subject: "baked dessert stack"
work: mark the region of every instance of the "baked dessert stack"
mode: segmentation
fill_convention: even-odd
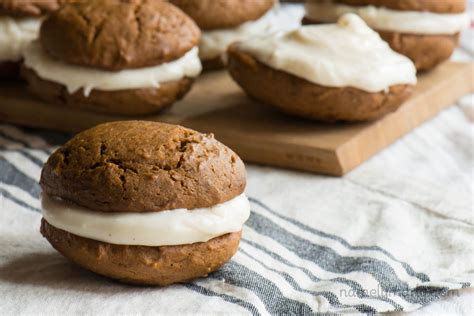
[[[23,51],[27,45],[38,37],[42,16],[59,8],[59,4],[58,0],[24,0],[20,1],[14,0],[2,0],[0,3],[0,79],[13,78],[18,77],[18,73]]]
[[[341,16],[347,13],[355,13],[362,17],[370,27],[379,32],[383,39],[387,41],[394,50],[409,57],[420,71],[431,69],[449,58],[459,43],[459,35],[462,30],[469,27],[470,19],[466,11],[466,0],[307,0],[305,5],[306,11],[305,23],[331,23],[335,21]]]
[[[213,0],[170,0],[170,2],[176,5],[191,17],[202,30],[202,35],[199,54],[203,64],[204,69],[208,70],[224,68],[226,58],[225,54],[228,47],[233,42],[246,39],[253,36],[265,34],[274,27],[268,13],[274,5],[275,0],[221,0],[217,1]]]
[[[157,112],[171,105],[185,95],[192,86],[193,78],[199,75],[202,67],[198,55],[199,29],[193,21],[179,9],[165,1],[143,0],[131,1],[109,0],[81,1],[65,5],[45,20],[41,27],[39,40],[30,45],[24,52],[24,68],[22,74],[27,81],[30,91],[41,99],[58,105],[116,114],[137,115]]]
[[[354,14],[347,14],[340,18],[336,24],[312,25],[302,27],[296,30],[253,39],[232,45],[229,50],[229,71],[233,78],[249,96],[289,114],[321,121],[359,121],[372,120],[397,109],[411,94],[414,86],[417,82],[415,65],[408,58],[392,50],[361,18]]]
[[[204,276],[217,269],[232,257],[238,248],[242,227],[250,213],[250,206],[243,192],[246,184],[245,166],[237,155],[210,135],[205,135],[176,125],[139,121],[124,121],[104,124],[80,133],[60,148],[49,158],[42,171],[41,179],[43,216],[40,233],[64,256],[91,271],[128,283],[166,285]]]

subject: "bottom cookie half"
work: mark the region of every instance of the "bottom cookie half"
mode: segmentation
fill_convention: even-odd
[[[385,91],[373,93],[350,87],[337,88],[325,87],[295,76],[291,74],[268,67],[248,54],[238,51],[235,45],[229,49],[229,71],[234,79],[250,96],[267,104],[273,106],[286,113],[310,119],[322,121],[361,121],[372,120],[397,109],[412,93],[413,89],[412,85],[396,85]]]
[[[163,286],[175,283],[185,282],[200,277],[204,277],[216,270],[230,259],[238,249],[241,232],[231,233],[203,242],[185,245],[156,247],[120,245],[106,243],[78,236],[52,226],[46,220],[42,219],[41,228],[42,235],[50,242],[53,247],[67,258],[85,268],[101,275],[112,278],[125,283]]]
[[[82,89],[72,94],[67,91],[66,87],[60,84],[42,79],[33,71],[27,68],[23,67],[21,71],[22,76],[28,83],[28,88],[30,92],[47,102],[61,106],[65,106],[99,112],[123,115],[141,115],[155,113],[160,111],[170,106],[176,101],[182,98],[190,89],[194,80],[190,78],[184,78],[180,80],[162,83],[159,88],[136,89],[112,91],[108,91],[92,90],[89,96],[84,96]]]

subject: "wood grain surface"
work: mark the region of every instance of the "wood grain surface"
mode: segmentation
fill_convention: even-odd
[[[325,124],[289,117],[249,99],[230,78],[225,72],[206,73],[198,79],[191,93],[165,113],[158,115],[135,117],[114,116],[71,109],[66,107],[43,103],[28,94],[23,83],[0,83],[0,120],[9,123],[61,131],[76,132],[106,121],[130,119],[143,119],[176,123],[205,132],[213,132],[216,137],[234,150],[245,160],[250,162],[340,176],[345,174],[402,136],[432,117],[464,95],[474,91],[474,67],[472,63],[457,63],[447,62],[431,72],[421,75],[414,95],[397,111],[373,122],[352,124]]]

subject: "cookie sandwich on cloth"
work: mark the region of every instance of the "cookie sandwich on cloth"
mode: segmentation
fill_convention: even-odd
[[[193,21],[179,9],[165,1],[145,0],[93,0],[72,3],[64,6],[45,20],[41,28],[39,40],[30,45],[24,52],[24,65],[23,76],[28,82],[30,91],[44,100],[58,105],[110,113],[132,115],[152,113],[166,108],[185,95],[191,87],[194,77],[198,76],[201,70],[201,65],[198,55],[198,47],[200,31]]]
[[[202,35],[199,54],[203,64],[204,69],[209,70],[223,68],[225,65],[225,53],[229,45],[235,41],[243,40],[252,36],[265,34],[273,28],[269,10],[275,5],[275,0],[170,0],[170,2],[176,5],[189,15],[195,21],[202,31]]]
[[[136,121],[124,121],[104,124],[80,133],[53,153],[43,168],[41,177],[43,218],[40,232],[61,254],[85,268],[102,275],[128,283],[166,285],[205,276],[209,273],[216,270],[233,256],[238,248],[243,224],[249,218],[250,206],[243,192],[246,184],[245,166],[235,153],[209,135],[205,135],[180,126],[154,122]]]
[[[27,45],[38,37],[42,16],[59,8],[58,0],[2,0],[0,3],[0,79],[13,78],[18,76],[19,67],[23,51]]]
[[[378,34],[368,27],[361,18],[353,14],[349,14],[340,18],[337,24],[314,25],[304,26],[294,31],[279,33],[234,44],[229,49],[229,70],[233,78],[249,96],[275,107],[284,112],[310,119],[325,121],[361,121],[374,119],[395,110],[410,96],[417,81],[415,65],[408,58],[391,50],[387,43],[382,40]]]
[[[449,58],[458,45],[460,32],[469,27],[470,19],[466,11],[466,0],[307,0],[305,5],[306,11],[305,23],[321,23],[334,22],[345,13],[355,13],[362,17],[368,25],[378,32],[390,45],[393,49],[409,57],[415,64],[418,70],[429,70]]]

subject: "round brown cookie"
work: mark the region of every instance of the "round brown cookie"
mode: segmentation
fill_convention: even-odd
[[[246,184],[244,164],[236,154],[226,146],[214,139],[213,135],[207,135],[179,126],[155,122],[137,121],[124,121],[102,124],[80,133],[60,148],[49,158],[42,171],[40,183],[45,194],[62,198],[93,210],[120,212],[146,212],[168,210],[180,208],[190,209],[208,207],[228,201],[242,193]]]
[[[59,9],[60,5],[68,0],[0,0],[0,17],[1,15],[16,17],[41,16],[45,14]]]
[[[415,63],[417,70],[422,71],[429,70],[433,68],[450,57],[459,44],[459,33],[454,35],[423,35],[402,33],[382,31],[377,31],[386,42],[388,42],[392,49],[410,58]]]
[[[20,66],[20,62],[0,62],[0,80],[5,79],[15,79],[19,77],[18,75]]]
[[[185,12],[195,21],[202,30],[209,30],[235,27],[245,22],[258,19],[274,6],[274,0],[194,0],[170,0],[170,2],[182,9]]]
[[[147,0],[99,0],[80,2],[66,5],[51,15],[42,25],[40,35],[40,40],[47,53],[55,58],[67,63],[108,70],[116,70],[154,66],[180,58],[199,43],[200,37],[200,30],[193,21],[179,9],[165,1]]]
[[[185,245],[153,247],[145,246],[115,245],[81,237],[56,228],[43,219],[41,225],[41,233],[49,241],[53,247],[67,258],[87,269],[102,275],[128,283],[148,285],[158,285],[163,286],[175,283],[184,282],[199,277],[204,277],[216,270],[231,258],[237,251],[240,239],[240,232],[227,234],[204,242]]]
[[[353,87],[335,88],[325,87],[308,81],[288,73],[271,68],[258,61],[250,55],[239,51],[234,44],[229,50],[229,70],[232,77],[244,90],[248,95],[269,105],[273,106],[286,113],[310,119],[322,121],[362,121],[375,119],[396,109],[412,94],[412,85],[397,85],[390,87],[389,92],[370,93]]]
[[[60,84],[40,78],[35,72],[27,68],[23,67],[21,71],[21,76],[28,82],[28,90],[43,100],[56,105],[99,112],[124,115],[141,115],[155,113],[160,111],[170,106],[176,101],[182,98],[190,89],[194,80],[191,78],[184,78],[179,80],[161,83],[159,88],[148,88],[110,91],[92,90],[89,96],[85,96],[82,89],[72,94],[67,91],[66,87]]]
[[[438,13],[460,13],[466,10],[466,0],[335,0],[335,2],[348,5],[359,6],[365,6],[370,5],[389,8],[394,10],[413,11],[428,11]]]

